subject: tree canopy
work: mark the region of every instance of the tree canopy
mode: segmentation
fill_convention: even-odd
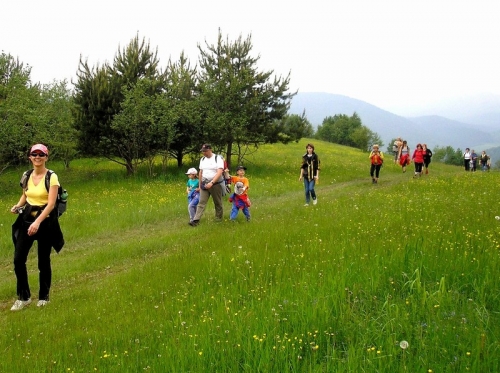
[[[51,157],[63,159],[67,165],[75,153],[75,147],[72,112],[72,103],[71,92],[67,87],[67,81],[56,82],[42,86],[31,82],[31,68],[8,54],[1,52],[0,57],[0,173],[11,165],[19,164],[27,160],[26,153],[30,146],[35,143],[42,142],[49,146]]]
[[[260,56],[251,56],[252,48],[251,35],[244,39],[240,36],[235,42],[224,39],[219,29],[218,39],[216,44],[205,43],[205,47],[198,45],[200,55],[199,64],[200,68],[199,77],[199,83],[200,103],[203,114],[202,130],[203,142],[210,142],[220,148],[224,148],[227,160],[230,165],[234,145],[239,149],[250,146],[258,147],[260,144],[278,141],[279,122],[287,113],[293,93],[288,93],[290,74],[285,77],[273,77],[273,71],[260,71],[257,66]],[[237,158],[241,159],[241,151],[239,150]]]
[[[128,174],[134,173],[136,163],[145,156],[144,152],[127,153],[123,151],[123,146],[130,134],[122,129],[124,125],[123,117],[112,126],[114,116],[120,113],[129,91],[133,90],[138,82],[143,79],[147,79],[147,93],[144,85],[141,86],[142,94],[153,96],[162,92],[165,88],[166,81],[164,73],[160,69],[157,54],[144,39],[140,41],[137,35],[127,46],[117,52],[112,65],[107,63],[102,66],[89,67],[87,61],[80,61],[75,88],[76,120],[76,126],[80,134],[80,148],[85,150],[87,154],[103,156],[118,163],[125,165]],[[129,114],[128,118],[133,120],[134,116]],[[130,122],[129,125],[137,125]],[[128,100],[132,99],[128,95]]]
[[[369,128],[363,125],[361,119],[355,111],[351,117],[344,114],[339,114],[332,116],[326,117],[323,121],[322,125],[318,126],[316,134],[316,138],[326,141],[339,144],[358,148],[367,151],[373,144],[377,144],[381,147],[383,146],[383,142],[377,133],[372,132]]]

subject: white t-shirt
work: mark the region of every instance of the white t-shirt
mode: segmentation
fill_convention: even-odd
[[[213,152],[211,158],[205,157],[207,156],[201,158],[199,166],[199,169],[202,170],[202,179],[210,181],[213,179],[216,174],[218,169],[224,169],[224,164],[223,159],[220,155],[216,156]],[[216,160],[217,157],[217,162]]]

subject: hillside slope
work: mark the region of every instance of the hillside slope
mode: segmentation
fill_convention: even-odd
[[[451,146],[455,148],[475,147],[482,148],[488,143],[488,147],[500,146],[500,138],[488,127],[481,127],[476,125],[455,120],[451,120],[437,115],[411,118],[402,117],[360,100],[341,95],[340,94],[314,93],[299,93],[293,98],[289,112],[293,114],[301,114],[305,111],[306,116],[314,127],[320,125],[325,117],[340,114],[351,115],[355,112],[361,117],[363,124],[379,134],[386,145],[393,138],[401,136],[411,145],[425,142],[432,148],[436,146]]]
[[[303,139],[297,143],[265,145],[245,160],[252,202],[250,224],[241,215],[235,223],[228,220],[230,205],[225,198],[223,222],[215,222],[213,205],[210,201],[198,227],[188,226],[185,170],[197,162],[178,169],[173,159],[166,171],[156,164],[157,177],[148,178],[146,165],[131,179],[119,165],[103,160],[77,159],[67,171],[57,161],[50,165],[71,193],[69,209],[60,220],[67,244],[59,255],[52,254],[53,276],[50,304],[43,308],[32,305],[15,314],[8,310],[16,298],[11,235],[12,214],[1,213],[0,266],[5,272],[0,278],[0,322],[2,326],[0,372],[289,372],[379,372],[468,371],[499,372],[500,364],[495,351],[499,350],[500,321],[497,279],[500,266],[498,228],[499,205],[494,190],[499,180],[500,172],[465,173],[461,168],[431,162],[430,173],[416,179],[386,158],[379,184],[371,184],[368,155],[360,150],[314,140],[322,167],[317,193],[319,204],[304,207],[304,186],[298,179],[301,155],[310,139]],[[6,209],[19,199],[18,170],[0,175],[0,202]],[[33,298],[37,297],[38,273],[35,247],[27,259]],[[471,186],[465,194],[463,185]]]

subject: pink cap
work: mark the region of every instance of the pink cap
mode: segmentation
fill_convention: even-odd
[[[37,144],[33,145],[30,151],[30,153],[38,150],[39,151],[43,152],[43,153],[48,155],[48,150],[46,146],[42,144]]]

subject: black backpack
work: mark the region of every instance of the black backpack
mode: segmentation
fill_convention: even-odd
[[[57,217],[61,216],[66,210],[67,206],[67,202],[68,194],[66,190],[59,186],[58,191],[55,207],[54,206],[54,211],[57,211]],[[29,178],[33,171],[33,168],[24,172],[20,181],[20,186],[24,189],[22,190],[26,190]],[[54,171],[48,170],[45,177],[45,186],[48,193],[50,189],[50,178]]]

